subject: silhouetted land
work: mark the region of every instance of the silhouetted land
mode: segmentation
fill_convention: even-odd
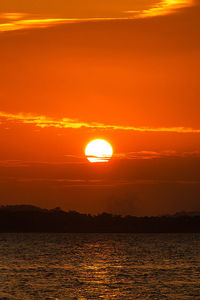
[[[63,211],[59,208],[49,210],[29,205],[19,205],[15,206],[0,206],[0,232],[69,232],[74,233],[78,232],[93,233],[182,233],[195,233],[200,232],[200,214],[196,213],[178,213],[174,215],[161,216],[157,217],[137,217],[128,215],[124,217],[119,215],[115,215],[104,213],[93,216],[89,214],[82,214],[75,211],[71,211],[67,212]]]

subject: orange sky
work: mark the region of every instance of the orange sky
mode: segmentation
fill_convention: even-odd
[[[0,181],[1,195],[0,204],[35,204],[42,207],[52,207],[59,206],[63,208],[95,213],[106,211],[117,213],[142,215],[162,214],[185,210],[200,210],[200,175],[199,171],[200,157],[200,87],[199,83],[200,69],[200,1],[184,0],[171,1],[121,0],[110,1],[90,0],[84,1],[75,0],[43,1],[23,0],[1,0],[0,11],[0,136],[1,140],[0,157]],[[84,148],[93,137],[106,139],[113,145],[115,156],[109,163],[96,166],[89,163],[84,156]]]

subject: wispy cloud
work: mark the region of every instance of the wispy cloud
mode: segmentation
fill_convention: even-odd
[[[3,15],[3,20],[7,15],[7,21],[0,24],[0,32],[13,31],[15,31],[25,29],[32,29],[43,28],[64,24],[76,23],[85,22],[105,21],[118,20],[126,20],[131,18],[123,17],[119,18],[115,17],[95,18],[46,18],[38,17],[40,18],[31,19],[27,17],[26,19],[23,19],[23,14],[18,14],[16,17],[15,14],[2,14],[0,17],[1,19]]]
[[[173,150],[154,151],[150,151],[144,150],[146,151],[139,151],[124,153],[120,153],[114,154],[114,159],[128,159],[132,160],[137,159],[146,159],[165,158],[200,158],[200,151],[187,151],[189,152],[184,151],[180,152]]]
[[[136,17],[139,18],[155,17],[158,16],[167,15],[175,12],[179,9],[193,6],[194,4],[194,0],[163,0],[151,7],[151,8],[136,12],[134,11],[126,11],[126,13],[132,14],[136,14]]]
[[[71,23],[77,22],[79,20],[77,19],[71,19],[53,18],[55,19],[50,18],[47,18],[43,19],[25,19],[17,20],[15,19],[11,21],[0,24],[0,32],[13,31],[25,29],[40,28],[44,28],[60,24]]]
[[[0,19],[7,20],[16,20],[14,21],[26,18],[28,15],[24,13],[0,13]]]
[[[186,152],[184,151],[180,152],[171,150],[155,151],[151,151],[143,150],[145,151],[140,151],[120,153],[113,153],[112,161],[119,162],[123,160],[136,160],[165,159],[178,159],[180,158],[185,159],[189,158],[196,159],[200,159],[200,151],[190,151]],[[23,168],[40,167],[44,168],[49,167],[60,167],[72,165],[88,165],[88,162],[84,154],[68,154],[64,156],[64,161],[41,161],[33,160],[35,161],[23,160],[0,160],[0,168]],[[66,179],[60,179],[61,181]]]
[[[14,31],[18,30],[44,28],[54,26],[61,24],[73,23],[84,22],[104,21],[121,20],[125,20],[136,19],[141,18],[154,17],[162,15],[170,14],[176,11],[181,8],[189,7],[194,5],[194,0],[162,0],[155,4],[151,8],[142,10],[132,10],[124,11],[125,15],[120,17],[101,17],[97,18],[93,17],[89,18],[57,18],[47,17],[35,15],[30,15],[23,13],[0,13],[0,32]]]
[[[74,165],[83,165],[87,163],[88,165],[88,162],[85,156],[86,155],[66,155],[66,161],[59,162],[57,161],[41,161],[17,160],[0,160],[0,169],[1,167],[10,168],[20,168],[39,167],[50,167],[48,166],[55,167],[65,166]],[[69,159],[72,157],[77,160],[73,160]]]
[[[181,127],[157,127],[153,128],[149,127],[139,127],[122,125],[108,124],[99,123],[93,122],[86,122],[78,120],[67,118],[56,119],[54,118],[43,116],[35,116],[31,114],[22,114],[24,113],[15,114],[3,112],[0,111],[0,119],[10,121],[14,121],[18,123],[27,124],[31,124],[41,128],[49,128],[51,127],[63,129],[71,128],[72,129],[80,129],[82,128],[106,130],[122,130],[126,131],[145,132],[177,133],[181,134],[186,133],[193,133],[200,134],[200,129]]]
[[[110,188],[123,186],[144,185],[164,185],[168,184],[185,185],[200,185],[200,180],[180,180],[158,179],[115,179],[110,179],[112,178],[106,179],[76,179],[54,178],[49,178],[43,177],[45,178],[33,177],[30,178],[26,177],[18,177],[20,178],[12,177],[0,177],[1,181],[14,182],[17,184],[31,184],[38,185],[36,184],[48,185],[51,189],[58,188],[68,189],[68,188],[72,189],[74,188],[83,189],[87,188],[92,189]]]

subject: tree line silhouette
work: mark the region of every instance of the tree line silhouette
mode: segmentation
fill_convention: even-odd
[[[54,209],[42,209],[38,207],[30,205],[18,205],[14,206],[0,206],[0,232],[63,232],[74,233],[196,233],[200,232],[200,214],[196,213],[191,214],[183,213],[178,213],[174,215],[159,216],[153,217],[138,217],[129,215],[125,216],[118,215],[114,215],[107,213],[103,213],[96,215],[84,214],[74,211],[65,212],[58,207]]]

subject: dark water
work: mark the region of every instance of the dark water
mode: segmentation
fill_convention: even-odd
[[[200,299],[200,234],[152,234],[148,235],[138,234],[1,234],[0,239],[0,299],[117,299]]]

